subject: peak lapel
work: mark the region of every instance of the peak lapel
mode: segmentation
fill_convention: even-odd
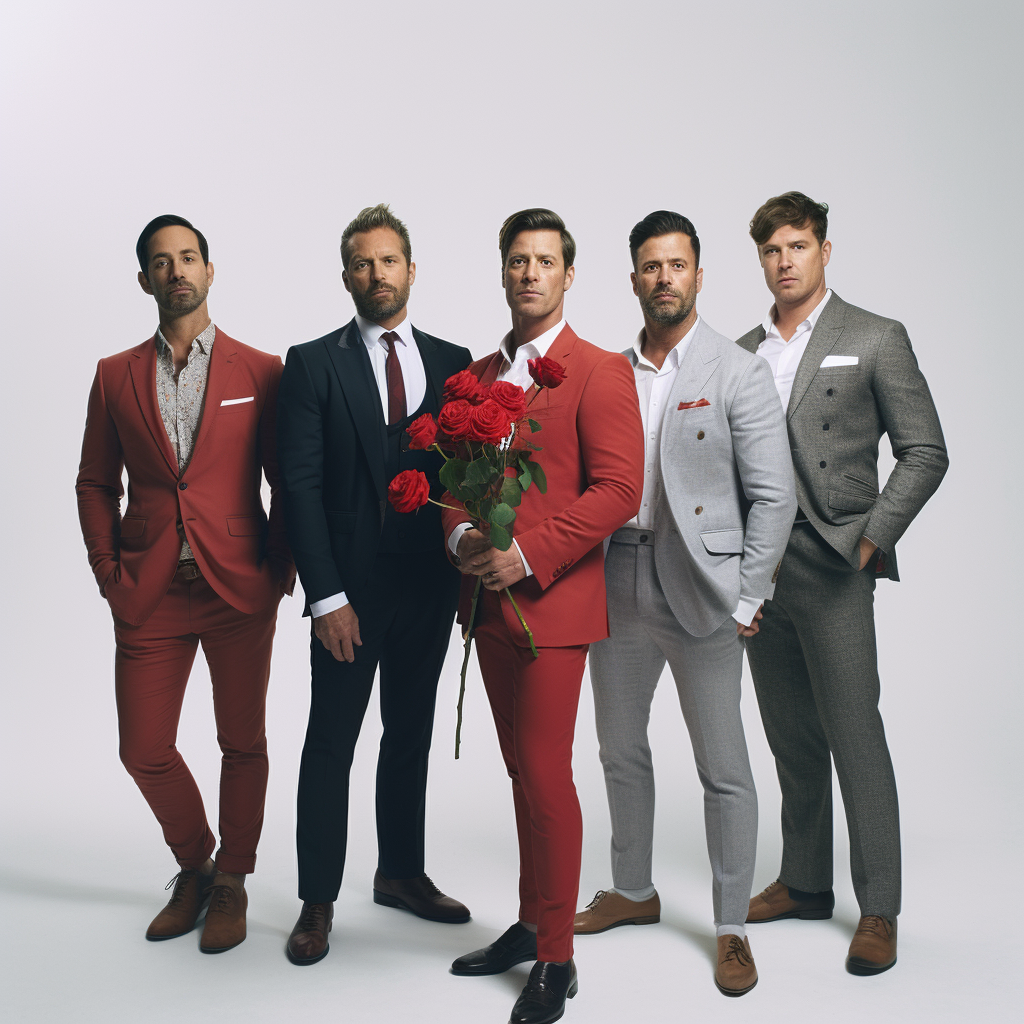
[[[809,339],[795,376],[790,399],[787,410],[787,420],[792,417],[805,394],[824,357],[829,353],[838,340],[843,330],[843,316],[841,308],[841,301],[834,293],[822,311]]]
[[[134,350],[129,365],[133,386],[143,419],[157,447],[160,451],[175,478],[179,475],[177,460],[169,439],[160,414],[156,390],[156,341],[154,337]]]
[[[705,323],[701,320],[685,353],[676,378],[669,395],[669,407],[666,414],[681,402],[689,402],[699,399],[704,388],[719,365],[721,358],[714,337],[708,333]]]
[[[237,366],[237,342],[217,328],[211,352],[207,383],[203,401],[203,409],[198,432],[189,463],[195,459],[212,431],[221,402],[225,395],[228,384]]]
[[[412,332],[417,345],[424,368],[427,382],[434,394],[439,409],[442,402],[443,390],[445,381],[440,377],[440,370],[435,361],[436,345],[429,337],[413,327]]]

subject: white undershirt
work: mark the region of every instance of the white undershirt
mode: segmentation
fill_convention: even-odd
[[[424,364],[414,337],[410,320],[407,316],[397,327],[390,329],[400,337],[394,345],[402,372],[406,396],[406,406],[409,413],[415,412],[423,402],[426,391],[426,378]],[[388,414],[388,393],[386,372],[387,344],[380,339],[387,329],[356,314],[355,319],[362,341],[366,347],[377,386],[385,420]],[[312,617],[319,617],[350,603],[344,591],[309,604]]]
[[[833,294],[829,288],[822,300],[798,326],[788,342],[781,337],[775,322],[777,308],[774,304],[762,324],[766,336],[757,349],[757,354],[766,359],[772,370],[776,386],[784,411],[787,411],[796,373],[814,327],[824,307]]]

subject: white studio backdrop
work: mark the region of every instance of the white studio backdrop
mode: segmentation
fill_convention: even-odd
[[[628,230],[651,209],[676,208],[697,224],[706,276],[697,308],[716,329],[736,338],[762,319],[770,302],[746,226],[763,199],[794,187],[831,204],[829,284],[847,300],[905,323],[935,397],[951,453],[948,477],[900,545],[901,585],[879,584],[876,603],[885,718],[901,787],[905,896],[898,967],[877,980],[848,977],[841,964],[856,919],[837,789],[837,915],[832,922],[751,930],[762,982],[745,1000],[726,1001],[713,989],[710,888],[699,787],[670,678],[662,680],[651,725],[660,797],[655,872],[666,915],[659,928],[624,929],[577,944],[581,988],[567,1021],[659,1021],[728,1013],[735,1021],[1010,1018],[1004,905],[991,897],[1013,890],[1019,868],[1020,679],[1017,627],[1020,347],[1013,306],[1021,269],[1019,87],[1013,72],[1021,9],[1013,3],[680,3],[651,8],[624,4],[203,3],[169,8],[103,0],[91,5],[44,1],[7,7],[2,16],[4,180],[3,327],[4,794],[0,883],[6,968],[0,1003],[10,1021],[279,1021],[307,1011],[361,1021],[503,1021],[525,974],[468,981],[445,974],[450,959],[490,940],[514,919],[516,854],[510,797],[475,663],[470,675],[463,759],[451,759],[459,654],[455,635],[439,693],[429,796],[428,873],[474,911],[471,925],[445,929],[369,903],[375,848],[371,798],[379,717],[372,701],[353,771],[350,854],[330,956],[313,971],[295,971],[282,954],[295,915],[294,788],[308,702],[308,631],[299,596],[281,605],[269,703],[271,780],[246,944],[224,957],[199,957],[192,939],[149,945],[141,937],[174,868],[146,805],[117,760],[111,620],[89,573],[73,495],[88,390],[97,358],[133,346],[153,332],[156,308],[135,283],[134,239],[153,215],[179,212],[206,232],[217,273],[209,304],[217,324],[244,342],[280,354],[349,320],[352,307],[339,282],[339,232],[360,208],[385,200],[409,225],[418,272],[410,309],[417,326],[485,355],[508,328],[495,240],[504,216],[527,205],[557,209],[580,249],[566,316],[580,335],[612,351],[629,346],[641,321],[629,284]],[[586,823],[581,902],[609,883],[607,812],[586,680],[574,762]],[[217,759],[207,673],[199,659],[186,700],[179,741],[215,816]],[[776,877],[779,855],[777,783],[748,678],[743,711],[762,805],[757,887]]]

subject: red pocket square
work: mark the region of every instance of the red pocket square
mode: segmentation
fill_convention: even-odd
[[[690,409],[709,406],[710,402],[705,398],[700,399],[695,401],[679,403],[678,410]]]

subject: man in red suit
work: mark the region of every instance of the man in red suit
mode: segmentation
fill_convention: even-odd
[[[499,551],[457,510],[446,511],[443,519],[449,547],[464,573],[459,620],[465,624],[477,575],[483,582],[474,631],[482,674],[512,785],[520,848],[520,919],[491,945],[455,960],[451,971],[461,975],[496,974],[520,962],[537,961],[511,1015],[511,1024],[546,1024],[559,1018],[578,987],[571,943],[581,861],[582,821],[571,769],[574,728],[588,645],[608,636],[602,541],[639,511],[644,460],[642,424],[631,367],[623,356],[602,350],[578,338],[563,318],[564,297],[574,278],[575,243],[560,217],[546,209],[530,209],[508,217],[499,235],[505,289],[513,325],[495,353],[470,365],[483,384],[505,379],[531,390],[528,360],[546,357],[562,365],[566,380],[556,389],[544,389],[531,400],[529,415],[540,423],[541,461],[548,481],[547,493],[529,487],[517,512],[515,541],[507,552]],[[540,653],[535,659],[504,589],[511,587]]]
[[[96,580],[113,613],[116,645],[115,678],[121,758],[155,814],[179,866],[170,901],[148,927],[147,939],[166,939],[190,932],[208,901],[201,950],[220,953],[245,939],[245,875],[254,869],[267,781],[265,702],[278,601],[295,583],[277,495],[278,479],[275,457],[275,407],[282,360],[234,341],[211,324],[206,297],[214,276],[205,238],[185,219],[167,214],[149,223],[138,240],[139,284],[157,303],[160,323],[155,335],[136,347],[99,361],[91,393],[76,491],[83,534]],[[174,744],[186,684],[199,643],[210,667],[218,741],[223,753],[220,790],[220,849],[212,860],[215,843],[197,786]],[[263,471],[272,487],[269,522],[259,495]],[[121,516],[122,470],[128,468],[129,506]]]

